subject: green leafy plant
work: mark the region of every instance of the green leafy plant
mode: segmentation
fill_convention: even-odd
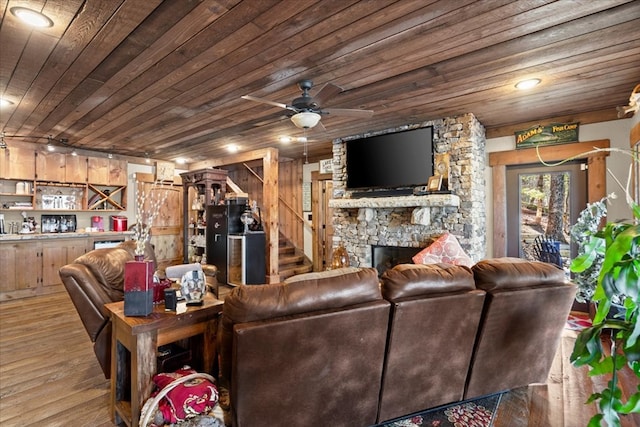
[[[597,305],[593,326],[580,332],[571,355],[571,361],[575,366],[590,365],[590,375],[607,375],[611,376],[606,388],[591,395],[587,403],[597,402],[601,412],[595,415],[589,423],[589,427],[601,425],[601,421],[605,421],[609,427],[620,426],[620,415],[640,411],[640,386],[624,403],[618,381],[618,371],[627,364],[640,379],[640,325],[639,320],[640,311],[640,227],[637,223],[640,219],[640,206],[632,204],[636,224],[620,223],[607,223],[605,227],[590,238],[589,250],[580,258],[576,258],[571,266],[572,271],[580,272],[589,267],[604,245],[604,256],[593,298]],[[624,302],[624,318],[608,318],[613,298],[621,294],[626,295]],[[610,354],[604,353],[603,336],[609,336],[612,344]]]
[[[624,402],[619,384],[619,371],[628,365],[640,380],[640,206],[632,201],[627,185],[626,196],[634,218],[628,222],[608,222],[594,233],[584,229],[584,239],[581,246],[582,254],[571,262],[571,271],[579,275],[586,273],[593,278],[593,273],[597,273],[596,285],[591,300],[596,303],[597,309],[592,326],[581,331],[576,340],[570,359],[575,366],[589,365],[589,375],[593,376],[604,375],[608,377],[607,387],[591,395],[586,403],[596,402],[600,410],[589,422],[588,427],[601,426],[603,421],[610,427],[621,426],[621,414],[640,413],[640,385]],[[624,315],[610,315],[612,303],[620,302],[622,298]],[[604,342],[611,342],[610,352],[605,352]],[[638,158],[633,156],[634,162],[638,162]]]
[[[576,366],[589,366],[589,376],[606,376],[607,386],[593,393],[585,403],[596,403],[600,411],[591,419],[587,427],[599,427],[603,422],[610,427],[620,427],[622,414],[640,413],[640,207],[632,198],[629,189],[631,181],[631,167],[640,161],[636,153],[614,148],[595,150],[567,159],[563,163],[593,152],[606,151],[617,151],[631,156],[632,161],[626,186],[622,186],[616,177],[612,176],[624,191],[627,203],[631,209],[632,219],[628,221],[609,221],[594,232],[586,227],[580,245],[581,255],[572,261],[570,268],[576,276],[585,275],[596,282],[591,299],[597,307],[592,326],[583,330],[578,334],[570,360]],[[635,391],[624,400],[619,384],[619,371],[628,366],[639,380]],[[612,304],[622,299],[624,309],[622,314],[611,315]],[[605,351],[605,343],[610,345],[610,351]]]

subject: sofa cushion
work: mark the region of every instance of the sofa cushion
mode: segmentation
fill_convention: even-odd
[[[233,290],[231,294],[226,297],[223,309],[224,315],[234,322],[248,322],[320,310],[339,308],[373,301],[382,299],[376,269],[370,268],[351,268],[332,270],[316,273],[308,273],[282,283],[252,286],[241,286]]]
[[[520,258],[505,257],[485,260],[476,263],[472,268],[477,288],[487,291],[491,291],[501,289],[509,289],[536,286],[541,286],[555,284],[565,282],[566,280],[564,271],[552,264],[535,261],[530,261]]]
[[[473,274],[469,267],[442,263],[425,265],[417,264],[400,264],[391,269],[385,271],[382,276],[382,293],[386,300],[393,301],[403,298],[451,292],[468,291],[475,289]]]
[[[133,256],[126,250],[121,248],[105,248],[93,250],[77,258],[74,263],[85,265],[91,272],[99,284],[109,295],[114,301],[123,299],[124,271],[124,267],[127,261],[133,260]]]
[[[472,266],[473,262],[469,256],[463,250],[455,236],[448,233],[446,233],[441,236],[433,243],[415,255],[412,259],[415,264],[426,264],[445,263],[457,265]]]

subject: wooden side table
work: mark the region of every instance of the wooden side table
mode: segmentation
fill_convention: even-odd
[[[216,351],[216,332],[218,317],[222,310],[223,302],[207,294],[202,305],[189,307],[185,313],[165,312],[163,304],[156,305],[152,313],[145,317],[124,316],[124,301],[106,304],[105,308],[111,313],[112,327],[111,382],[111,412],[114,423],[119,424],[123,421],[130,427],[138,427],[141,408],[152,392],[152,377],[156,373],[157,347],[197,335],[203,335],[203,363],[205,372],[211,373],[215,365]],[[126,391],[128,379],[130,379],[130,401]],[[130,363],[126,362],[130,353]]]

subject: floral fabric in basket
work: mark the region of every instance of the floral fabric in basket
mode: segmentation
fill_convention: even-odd
[[[166,422],[172,424],[211,411],[216,405],[218,401],[218,391],[215,385],[205,378],[195,378],[182,383],[177,386],[167,393],[165,397],[158,403],[158,409],[162,414]],[[158,389],[154,395],[158,393],[165,387],[169,385],[177,379],[187,375],[197,373],[192,369],[183,368],[172,373],[161,373],[154,376],[153,380]]]

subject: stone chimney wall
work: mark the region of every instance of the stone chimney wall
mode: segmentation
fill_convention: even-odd
[[[354,139],[424,127],[433,126],[434,144],[435,153],[450,153],[450,173],[449,190],[460,198],[459,205],[442,206],[439,202],[425,208],[428,212],[424,215],[425,206],[406,207],[406,203],[398,203],[398,207],[384,203],[384,207],[373,205],[360,207],[334,208],[333,223],[334,230],[333,245],[343,244],[349,253],[352,266],[370,267],[372,263],[371,256],[371,245],[399,246],[420,248],[428,246],[433,239],[446,232],[455,235],[468,255],[476,262],[484,258],[486,253],[486,227],[485,182],[484,176],[486,157],[485,148],[486,144],[485,129],[472,113],[460,116],[447,118],[338,139],[333,141],[333,199],[350,199],[350,193],[346,188],[346,141]],[[417,216],[428,219],[415,220]]]

